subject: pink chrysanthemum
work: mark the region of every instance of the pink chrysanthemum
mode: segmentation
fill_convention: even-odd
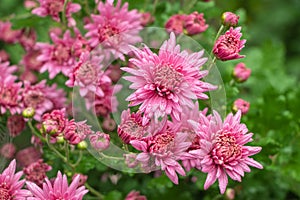
[[[45,113],[42,117],[42,126],[45,133],[49,134],[54,137],[58,136],[59,135],[63,135],[65,131],[66,127],[68,123],[68,119],[65,118],[65,109],[60,109],[62,110],[54,110],[50,113]]]
[[[144,113],[143,120],[143,124],[147,123],[152,116],[156,118],[167,115],[171,115],[175,119],[179,121],[182,110],[182,106],[186,106],[193,107],[193,99],[207,99],[208,97],[204,92],[215,89],[215,87],[208,83],[203,82],[199,80],[207,75],[209,71],[200,71],[200,67],[208,60],[202,57],[204,52],[203,50],[199,52],[190,54],[185,50],[180,53],[180,46],[176,44],[176,40],[175,36],[172,32],[170,35],[170,39],[164,42],[159,51],[158,55],[154,53],[146,46],[141,50],[140,50],[132,46],[136,58],[130,59],[130,61],[138,67],[135,69],[126,67],[121,69],[130,73],[134,76],[128,76],[124,78],[132,83],[130,88],[137,90],[125,100],[130,101],[130,106],[135,106],[141,104],[140,111]]]
[[[239,53],[245,45],[246,41],[245,39],[242,40],[240,39],[242,35],[241,31],[241,27],[237,27],[237,28],[230,27],[230,29],[224,34],[219,37],[215,43],[213,48],[213,52],[215,56],[219,59],[223,61],[237,59],[246,57],[244,55],[240,55]]]
[[[204,185],[204,189],[208,189],[218,178],[220,191],[223,194],[228,183],[228,179],[227,174],[232,180],[241,181],[241,177],[243,177],[245,172],[250,172],[249,165],[260,169],[264,168],[260,163],[249,157],[261,151],[261,147],[245,146],[246,143],[251,142],[253,133],[248,133],[248,130],[245,124],[240,124],[241,113],[239,110],[236,115],[229,114],[223,122],[219,114],[216,111],[210,121],[205,115],[201,115],[202,122],[198,124],[197,133],[200,137],[200,143],[201,149],[188,152],[192,155],[201,158],[201,171],[208,174]]]
[[[21,188],[23,187],[25,180],[19,180],[21,177],[23,173],[19,172],[15,174],[16,166],[16,162],[14,159],[5,170],[0,175],[0,199],[3,200],[11,200],[16,199],[25,200],[28,196],[32,195],[31,194],[28,190],[22,189]]]
[[[42,159],[39,159],[39,160],[31,164],[23,169],[23,171],[25,175],[26,180],[29,181],[33,182],[39,186],[42,186],[43,183],[45,178],[47,177],[46,172],[51,170],[53,168],[46,163],[44,163]]]
[[[204,14],[203,13],[199,13],[196,11],[187,16],[185,20],[185,28],[187,32],[189,35],[193,35],[204,32],[208,27],[209,26],[206,22],[204,18]]]
[[[16,80],[17,78],[17,76],[13,75],[17,70],[18,69],[17,66],[10,66],[9,62],[1,62],[1,59],[0,62],[0,81],[8,78],[9,77],[13,77],[10,79]]]
[[[150,135],[147,139],[139,140],[133,140],[129,143],[136,149],[143,152],[138,155],[136,159],[142,163],[145,167],[158,166],[163,170],[173,183],[178,184],[178,177],[176,172],[185,177],[185,171],[178,162],[188,148],[192,144],[187,141],[188,137],[188,134],[178,132],[178,126],[170,122],[161,122],[160,127],[157,127],[157,124],[153,123],[150,124],[150,130],[154,130],[151,137]],[[150,163],[154,161],[154,163]]]
[[[125,198],[125,200],[147,200],[147,197],[143,195],[141,195],[139,191],[132,190],[130,193],[129,192]]]
[[[34,49],[27,51],[27,52],[23,57],[20,63],[25,66],[26,69],[28,70],[32,70],[39,71],[43,65],[43,62],[40,61],[36,58],[41,55],[41,51],[39,50]]]
[[[12,25],[10,21],[4,22],[0,21],[0,40],[1,40],[8,43],[13,43],[17,42],[20,35],[21,35],[21,31],[19,30],[12,30],[11,27]]]
[[[20,133],[24,130],[25,126],[25,122],[24,118],[20,115],[12,115],[8,117],[7,122],[7,127],[9,131],[9,135],[12,137],[16,137],[16,136],[20,135]]]
[[[59,14],[63,12],[64,8],[64,4],[66,0],[39,0],[40,5],[41,6],[32,10],[32,14],[34,14],[43,17],[50,15],[54,21],[60,22],[60,19]],[[68,26],[75,26],[76,24],[75,20],[71,17],[72,13],[74,13],[78,12],[81,8],[80,4],[72,3],[73,2],[68,2],[66,6],[66,13],[65,13],[68,20]]]
[[[243,100],[245,99],[238,98],[238,99],[234,101],[232,108],[233,111],[236,112],[239,110],[240,110],[242,115],[243,115],[247,114],[250,108],[250,102]]]
[[[61,89],[57,89],[55,83],[51,86],[47,86],[45,80],[44,80],[39,83],[32,86],[29,82],[25,81],[24,86],[24,88],[22,94],[23,99],[22,100],[24,104],[25,107],[31,107],[35,109],[35,113],[34,118],[35,120],[40,121],[41,117],[44,113],[53,109],[58,109],[62,108],[66,100],[64,91]]]
[[[187,15],[180,14],[176,14],[176,15],[171,16],[168,20],[165,25],[165,27],[168,33],[169,32],[173,32],[177,34],[179,34],[183,33],[184,29],[184,26]]]
[[[69,141],[70,144],[77,144],[84,140],[87,136],[88,135],[92,134],[93,132],[90,128],[90,126],[86,124],[86,121],[76,122],[72,119],[67,122],[66,125],[63,136],[64,136],[65,139]]]
[[[75,39],[71,37],[71,35],[70,31],[66,31],[63,36],[63,38],[59,38],[55,33],[50,33],[50,36],[54,44],[42,43],[38,43],[37,42],[36,47],[41,50],[41,55],[37,57],[37,60],[42,62],[44,63],[40,70],[42,73],[46,71],[49,71],[49,78],[52,79],[59,73],[61,72],[66,76],[68,76],[76,62],[76,57],[74,57],[73,46],[75,42]]]
[[[27,181],[26,184],[28,188],[32,193],[34,197],[29,197],[28,200],[55,200],[59,199],[76,200],[82,200],[83,196],[89,191],[87,190],[86,190],[84,186],[78,187],[79,185],[79,181],[80,177],[79,175],[74,179],[70,185],[69,187],[68,182],[66,175],[62,175],[59,171],[56,178],[52,184],[48,178],[45,179],[45,183],[43,183],[43,187],[41,188],[34,183],[30,182]]]
[[[98,6],[99,15],[91,14],[92,21],[84,26],[88,31],[85,36],[89,38],[89,42],[92,47],[96,47],[97,45],[101,44],[105,55],[108,60],[111,53],[114,58],[119,58],[124,60],[124,54],[126,55],[130,50],[128,45],[137,43],[141,41],[141,38],[137,35],[142,28],[141,23],[141,19],[142,15],[136,10],[128,11],[128,3],[125,3],[121,8],[121,0],[118,0],[116,7],[115,8],[113,4],[114,0],[108,0],[104,3],[100,2]]]

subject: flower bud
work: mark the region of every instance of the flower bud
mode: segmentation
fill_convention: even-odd
[[[250,107],[250,103],[240,98],[238,99],[235,101],[234,101],[232,109],[235,113],[236,112],[239,110],[240,110],[242,114],[246,114],[248,111]]]
[[[229,200],[234,200],[235,196],[235,190],[231,188],[227,188],[225,194],[226,199]]]
[[[95,134],[91,134],[89,137],[90,141],[92,147],[99,151],[103,151],[107,149],[108,147],[109,149],[110,143],[110,136],[107,134],[100,132],[96,132]]]
[[[206,22],[204,18],[204,14],[202,13],[194,12],[190,14],[185,18],[185,24],[184,26],[188,35],[195,35],[203,32],[208,28],[208,24],[206,24]]]
[[[87,149],[88,145],[86,141],[82,141],[77,144],[77,148],[83,150]]]
[[[56,142],[59,144],[63,144],[65,140],[63,136],[61,135],[60,135],[56,137]]]
[[[35,109],[31,107],[28,107],[22,111],[22,116],[25,118],[32,118],[33,117],[35,113]]]
[[[231,12],[224,12],[222,15],[222,24],[226,26],[237,26],[239,18],[239,16]]]
[[[236,81],[240,83],[244,82],[250,77],[251,73],[251,69],[247,68],[245,64],[243,63],[238,63],[235,67],[233,71],[233,76]]]

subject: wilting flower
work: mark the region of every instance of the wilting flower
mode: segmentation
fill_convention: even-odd
[[[17,172],[15,175],[16,166],[16,162],[14,159],[5,170],[0,175],[0,199],[6,200],[19,199],[25,199],[31,195],[31,194],[28,190],[22,189],[21,188],[23,187],[25,180],[19,180],[23,174],[22,172]]]
[[[132,190],[130,193],[129,192],[125,198],[125,200],[147,200],[146,196],[142,195],[141,195],[139,191]]]
[[[8,43],[13,43],[17,42],[20,35],[21,35],[21,31],[19,30],[12,30],[11,27],[12,25],[10,21],[4,22],[0,21],[0,42],[1,40]]]
[[[66,0],[39,0],[40,5],[41,6],[32,10],[32,14],[34,14],[43,17],[48,16],[48,15],[52,17],[52,19],[58,22],[60,22],[60,19],[59,14],[63,12],[64,8],[64,4]],[[66,6],[66,13],[65,13],[68,20],[68,26],[75,26],[76,24],[75,20],[71,17],[72,13],[74,13],[78,12],[81,8],[80,4],[79,4],[68,2]]]
[[[193,35],[204,32],[208,27],[208,23],[207,25],[206,22],[204,18],[204,14],[202,13],[194,12],[186,16],[185,21],[185,26],[184,26],[186,30],[188,35]]]
[[[143,124],[144,126],[154,115],[155,119],[166,115],[170,115],[175,119],[179,121],[182,110],[182,106],[186,106],[193,107],[193,100],[200,99],[208,99],[208,95],[202,93],[216,88],[208,83],[199,80],[207,75],[209,71],[200,71],[200,67],[208,60],[202,57],[204,52],[203,50],[195,53],[190,54],[185,50],[180,53],[180,46],[176,44],[176,39],[174,33],[170,33],[170,39],[164,42],[159,51],[158,55],[153,53],[146,45],[142,50],[132,47],[136,57],[129,60],[138,67],[134,68],[124,67],[123,70],[134,75],[125,77],[123,78],[131,82],[130,88],[136,91],[125,100],[130,101],[130,106],[142,105],[138,108],[143,114]]]
[[[168,19],[168,20],[165,25],[166,30],[169,32],[175,32],[173,33],[178,34],[183,33],[185,23],[186,15],[177,14],[172,16]]]
[[[245,172],[250,172],[249,165],[261,169],[264,167],[252,158],[249,157],[261,151],[261,147],[245,146],[246,143],[251,142],[253,133],[248,133],[248,130],[245,124],[240,124],[241,113],[239,110],[236,115],[229,114],[223,122],[219,114],[214,111],[214,115],[210,120],[201,114],[202,122],[197,125],[197,133],[200,137],[200,149],[188,152],[191,154],[202,159],[201,164],[201,171],[208,174],[204,185],[204,189],[208,189],[218,178],[220,191],[222,194],[225,192],[228,181],[227,174],[232,180],[241,181],[241,177],[243,177]]]
[[[44,163],[42,159],[39,159],[39,160],[33,163],[32,163],[28,166],[23,169],[23,171],[25,175],[26,180],[34,183],[38,185],[38,186],[42,186],[43,183],[46,177],[47,177],[46,172],[50,171],[53,168],[46,163]]]
[[[7,120],[7,127],[9,131],[10,136],[15,137],[19,135],[23,130],[25,127],[25,123],[24,118],[20,115],[11,115],[13,116],[9,116]]]
[[[99,151],[103,151],[107,149],[108,147],[109,149],[110,143],[110,137],[109,135],[98,131],[98,132],[95,133],[90,135],[89,138],[91,145],[95,150]]]
[[[99,15],[91,14],[92,21],[85,25],[85,27],[88,31],[85,36],[89,38],[89,43],[93,48],[100,44],[102,48],[107,59],[109,59],[111,53],[115,59],[119,58],[123,60],[125,59],[124,55],[126,55],[130,50],[128,45],[136,43],[142,41],[139,35],[139,31],[142,29],[141,22],[141,14],[136,10],[128,11],[128,3],[125,3],[121,8],[121,0],[118,0],[116,7],[115,8],[113,4],[113,0],[108,0],[104,3],[100,2],[98,6]]]
[[[49,179],[46,177],[45,182],[42,187],[42,188],[38,186],[34,183],[30,182],[27,181],[26,184],[28,188],[32,193],[33,197],[29,198],[29,200],[55,200],[59,199],[78,200],[82,200],[83,196],[89,191],[85,189],[85,186],[83,186],[79,187],[80,176],[78,175],[72,182],[69,187],[66,175],[62,175],[60,171],[59,171],[53,183],[51,183]]]
[[[239,16],[231,12],[224,12],[222,15],[222,24],[226,26],[236,26],[238,24]]]
[[[238,63],[234,68],[233,72],[233,76],[237,82],[244,82],[250,77],[251,73],[251,69],[247,68],[245,64],[241,62],[242,63]]]
[[[33,163],[37,161],[41,158],[41,152],[36,148],[31,146],[23,149],[17,152],[16,157],[17,160],[19,165],[22,167],[26,167]]]
[[[240,98],[236,100],[235,100],[233,104],[232,109],[234,112],[238,112],[236,111],[240,110],[242,114],[246,114],[248,111],[250,107],[250,103],[249,102],[244,100]]]
[[[140,140],[133,140],[129,143],[136,149],[142,151],[142,153],[139,153],[136,159],[141,162],[146,169],[153,166],[158,166],[163,170],[173,183],[178,184],[178,177],[176,172],[185,177],[185,171],[178,162],[188,148],[192,144],[187,141],[189,135],[185,133],[178,132],[178,126],[169,122],[161,122],[159,127],[155,127],[158,125],[151,122],[150,127],[154,132],[150,131],[152,136],[149,136],[148,138]]]
[[[224,34],[219,37],[215,43],[213,48],[213,52],[215,56],[219,59],[223,61],[237,59],[246,57],[244,55],[240,55],[239,53],[242,49],[243,48],[246,41],[245,39],[241,40],[242,33],[240,32],[242,27],[238,27],[234,29],[231,26],[230,29]]]
[[[5,158],[9,159],[13,158],[16,151],[16,148],[14,144],[12,143],[7,143],[3,145],[0,150],[0,154]]]

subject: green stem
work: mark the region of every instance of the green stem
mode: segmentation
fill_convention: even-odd
[[[75,163],[71,166],[74,166],[74,168],[79,164],[82,158],[83,154],[81,150],[80,150],[79,154],[79,158],[77,159],[76,163]]]
[[[66,13],[66,9],[68,2],[68,0],[65,0],[64,3],[62,15],[62,21],[63,25],[67,27],[67,22]]]
[[[0,21],[8,21],[12,19],[16,20],[21,19],[23,19],[31,17],[33,15],[30,13],[23,13],[25,14],[21,14],[19,15],[13,14],[6,16],[5,16],[1,18],[0,17]]]
[[[152,15],[156,14],[155,13],[158,2],[158,0],[155,0],[153,6]]]
[[[32,120],[31,119],[28,121],[28,125],[32,133],[40,139],[42,140],[40,141],[46,142],[46,139],[40,134],[39,134],[33,126],[32,124]]]
[[[70,159],[69,158],[69,149],[68,144],[65,140],[64,143],[64,145],[65,153],[67,161],[68,163]]]
[[[49,144],[49,139],[47,135],[46,140],[46,142],[49,148],[56,154],[67,164],[71,167],[69,163],[67,162],[67,158],[60,153],[50,142]]]
[[[226,27],[223,25],[221,25],[218,31],[214,40],[214,44],[215,43],[223,31],[223,29]],[[213,51],[213,50],[212,48],[210,55],[210,57],[212,57]]]
[[[210,71],[212,67],[216,61],[216,57],[214,56],[207,70]]]
[[[85,186],[89,191],[90,192],[94,195],[98,197],[99,199],[97,200],[101,200],[104,199],[104,195],[97,191],[91,186],[90,186],[86,181]]]
[[[89,16],[91,12],[90,13],[89,3],[88,5],[88,0],[85,0],[84,3],[85,12],[89,15],[87,16]]]

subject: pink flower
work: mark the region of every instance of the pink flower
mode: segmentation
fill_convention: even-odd
[[[1,40],[8,43],[15,43],[17,42],[20,35],[21,35],[21,31],[19,30],[12,30],[11,27],[12,26],[11,22],[4,22],[0,21],[0,42]]]
[[[4,50],[0,50],[0,62],[4,62],[9,60],[10,55]]]
[[[242,63],[238,63],[235,67],[233,71],[233,77],[234,77],[236,81],[241,83],[244,82],[250,77],[251,73],[251,69],[247,68],[245,64],[241,62]]]
[[[172,16],[171,16],[168,20],[165,25],[166,30],[170,33],[173,32],[176,34],[178,34],[183,33],[185,21],[186,19],[186,15],[177,14]]]
[[[21,64],[24,65],[27,70],[31,70],[40,71],[41,67],[43,66],[43,62],[38,60],[37,57],[39,57],[41,55],[41,51],[39,50],[35,50],[35,49],[33,50],[29,50],[23,57],[21,61]]]
[[[239,110],[240,110],[243,115],[247,113],[248,112],[250,107],[250,103],[249,102],[244,100],[240,98],[236,100],[235,100],[233,104],[232,110],[236,112]]]
[[[107,70],[108,74],[108,76],[112,81],[113,82],[115,83],[118,82],[122,75],[122,70],[121,70],[119,65],[110,65]]]
[[[11,115],[13,116],[9,116],[7,120],[7,127],[9,131],[10,136],[15,137],[19,135],[20,135],[20,133],[24,130],[25,126],[25,122],[24,118],[20,115]]]
[[[140,139],[147,135],[147,125],[143,126],[142,123],[142,118],[141,113],[130,113],[130,109],[123,111],[121,115],[121,122],[119,126],[118,127],[118,134],[119,136],[125,144],[129,144],[129,143],[131,140]]]
[[[146,196],[142,195],[141,196],[139,191],[132,190],[130,193],[129,192],[125,198],[125,200],[147,200]]]
[[[90,142],[92,147],[96,150],[99,151],[103,151],[107,149],[108,147],[109,149],[110,143],[110,137],[109,135],[98,131],[98,132],[94,133],[96,134],[91,134],[89,137]]]
[[[194,12],[190,14],[185,18],[185,26],[184,26],[186,30],[188,35],[196,35],[196,34],[204,32],[208,27],[204,18],[204,14],[202,13]]]
[[[68,123],[68,121],[65,117],[65,109],[60,109],[62,110],[54,110],[50,113],[45,113],[42,117],[42,126],[45,133],[49,134],[53,137],[55,137],[59,135],[63,135],[65,130]]]
[[[18,77],[12,74],[15,73],[18,69],[18,67],[14,65],[12,66],[10,66],[10,63],[8,61],[4,62],[3,63],[0,59],[0,81],[2,80],[3,82],[6,78],[6,81],[11,82],[11,81],[15,81],[17,78]]]
[[[33,163],[32,163],[28,166],[23,169],[23,171],[25,175],[26,180],[34,183],[38,185],[38,186],[42,186],[43,183],[45,178],[47,177],[46,172],[51,170],[53,168],[46,163],[44,163],[42,159],[39,159],[39,160]]]
[[[30,84],[35,84],[38,80],[37,76],[31,71],[30,70],[27,70],[23,71],[21,75],[20,74],[19,79],[22,81],[26,81],[32,83]]]
[[[223,122],[219,114],[214,111],[214,115],[210,120],[203,115],[201,115],[202,121],[198,126],[197,131],[201,139],[200,140],[201,149],[188,152],[191,154],[202,159],[201,164],[201,171],[208,174],[204,185],[204,189],[208,189],[218,178],[220,191],[222,194],[225,192],[228,181],[227,175],[232,179],[240,182],[242,177],[244,176],[244,172],[250,172],[249,165],[261,169],[264,167],[252,158],[249,157],[261,151],[261,147],[245,146],[246,143],[251,142],[253,133],[248,133],[248,130],[245,124],[240,124],[241,113],[239,110],[236,115],[229,114]]]
[[[60,22],[60,18],[59,14],[63,12],[65,0],[39,0],[40,5],[41,6],[32,10],[32,14],[34,14],[43,17],[50,15],[54,21]],[[68,26],[75,26],[76,24],[75,20],[71,17],[72,13],[74,13],[78,12],[81,8],[81,6],[79,4],[68,2],[66,6],[66,16],[68,20]]]
[[[223,61],[237,59],[246,57],[243,55],[239,55],[239,52],[243,49],[245,42],[246,44],[246,40],[240,40],[240,39],[242,35],[241,31],[241,27],[238,27],[234,29],[231,26],[230,28],[225,34],[220,36],[215,43],[213,48],[213,52],[215,56],[219,59]]]
[[[231,12],[224,12],[222,15],[222,24],[226,26],[236,26],[238,24],[239,16]]]
[[[59,171],[53,183],[51,183],[47,177],[45,180],[45,184],[44,182],[42,188],[38,186],[35,183],[29,182],[27,180],[26,184],[28,188],[32,193],[33,197],[28,198],[28,200],[55,200],[59,199],[78,200],[82,200],[83,196],[89,191],[87,190],[86,190],[84,186],[79,187],[80,176],[78,175],[71,183],[69,187],[66,175],[62,175],[60,171]]]
[[[14,144],[12,143],[7,143],[3,145],[0,150],[0,153],[4,158],[11,159],[13,158],[16,151],[16,148]]]
[[[44,113],[53,109],[59,109],[63,107],[66,100],[65,96],[65,92],[61,89],[57,89],[55,83],[51,86],[47,86],[46,84],[46,80],[44,80],[39,83],[32,86],[29,82],[25,81],[24,86],[24,88],[22,94],[22,100],[24,104],[25,107],[31,107],[35,109],[35,112],[34,119],[38,121],[41,121],[41,117]]]
[[[125,3],[121,8],[121,0],[118,0],[116,7],[115,8],[113,4],[113,0],[108,0],[104,3],[100,2],[98,6],[99,15],[91,14],[92,21],[84,26],[88,31],[85,36],[89,38],[89,43],[93,48],[100,44],[104,52],[106,59],[110,58],[111,53],[115,59],[119,58],[123,60],[125,59],[124,55],[126,55],[130,50],[128,45],[136,43],[142,41],[139,35],[139,31],[142,29],[141,22],[141,14],[136,10],[128,11],[128,3]]]
[[[19,180],[23,174],[22,172],[17,172],[15,175],[16,165],[16,161],[14,160],[12,161],[11,161],[9,165],[0,175],[0,195],[1,199],[5,200],[16,199],[24,200],[28,198],[25,197],[29,197],[31,194],[28,190],[22,189],[21,188],[23,187],[25,180]]]
[[[41,52],[41,55],[37,57],[37,61],[43,62],[43,66],[41,67],[40,72],[50,71],[49,72],[49,78],[52,79],[59,73],[61,72],[66,76],[68,76],[76,62],[76,57],[74,57],[73,46],[75,43],[75,39],[71,37],[71,35],[70,31],[66,31],[63,36],[63,38],[59,38],[55,33],[50,33],[50,36],[54,44],[53,45],[46,43],[37,43],[36,46]]]
[[[31,50],[35,46],[36,40],[36,33],[34,29],[30,28],[30,29],[25,28],[23,29],[22,30],[21,34],[19,38],[19,42],[23,48],[27,51]]]
[[[193,100],[200,99],[207,99],[208,97],[204,92],[217,88],[208,83],[199,80],[207,75],[209,71],[200,71],[200,67],[207,61],[207,58],[202,58],[204,51],[202,51],[190,54],[185,50],[180,53],[180,46],[176,44],[176,39],[174,33],[170,33],[170,39],[164,42],[159,51],[158,55],[153,53],[146,45],[142,50],[132,47],[136,57],[129,60],[138,67],[134,68],[124,67],[122,70],[134,75],[125,77],[123,78],[131,82],[130,88],[136,90],[125,100],[130,101],[130,106],[142,105],[138,109],[144,114],[143,119],[143,126],[154,116],[155,118],[162,117],[166,115],[170,115],[179,122],[182,110],[182,106],[186,106],[193,107]]]
[[[87,180],[88,178],[88,176],[86,175],[76,173],[76,175],[75,173],[72,177],[72,181],[74,181],[74,180],[78,175],[79,177],[79,184],[77,185],[82,186],[83,186]]]
[[[115,130],[116,126],[116,124],[115,120],[110,117],[110,115],[106,116],[108,117],[105,117],[102,123],[102,126],[104,130],[110,131],[110,132]]]
[[[69,143],[74,145],[79,143],[85,139],[86,137],[94,132],[91,130],[91,126],[87,125],[86,122],[87,121],[75,122],[73,118],[72,120],[68,120],[68,121],[66,124],[63,135],[65,139],[69,141]]]
[[[191,143],[187,141],[188,134],[184,133],[177,132],[178,127],[174,124],[168,121],[169,122],[162,122],[158,125],[161,127],[157,127],[157,124],[151,123],[150,128],[154,132],[150,131],[151,135],[147,139],[137,140],[133,140],[129,143],[136,149],[143,152],[138,155],[136,159],[142,163],[145,168],[152,167],[152,165],[158,166],[163,170],[173,183],[178,184],[178,177],[176,172],[185,177],[185,171],[181,166],[178,161],[185,153],[185,152],[191,144]]]
[[[140,163],[138,162],[140,161],[136,160],[137,154],[135,153],[129,153],[127,154],[123,154],[123,156],[125,160],[125,164],[130,168],[134,168]]]
[[[17,152],[16,157],[17,160],[19,165],[22,167],[26,167],[33,163],[37,161],[41,158],[41,152],[37,149],[36,148],[31,146],[23,149]]]
[[[146,26],[154,22],[154,16],[152,16],[150,12],[144,12],[143,14],[142,12],[141,24],[142,26]]]

